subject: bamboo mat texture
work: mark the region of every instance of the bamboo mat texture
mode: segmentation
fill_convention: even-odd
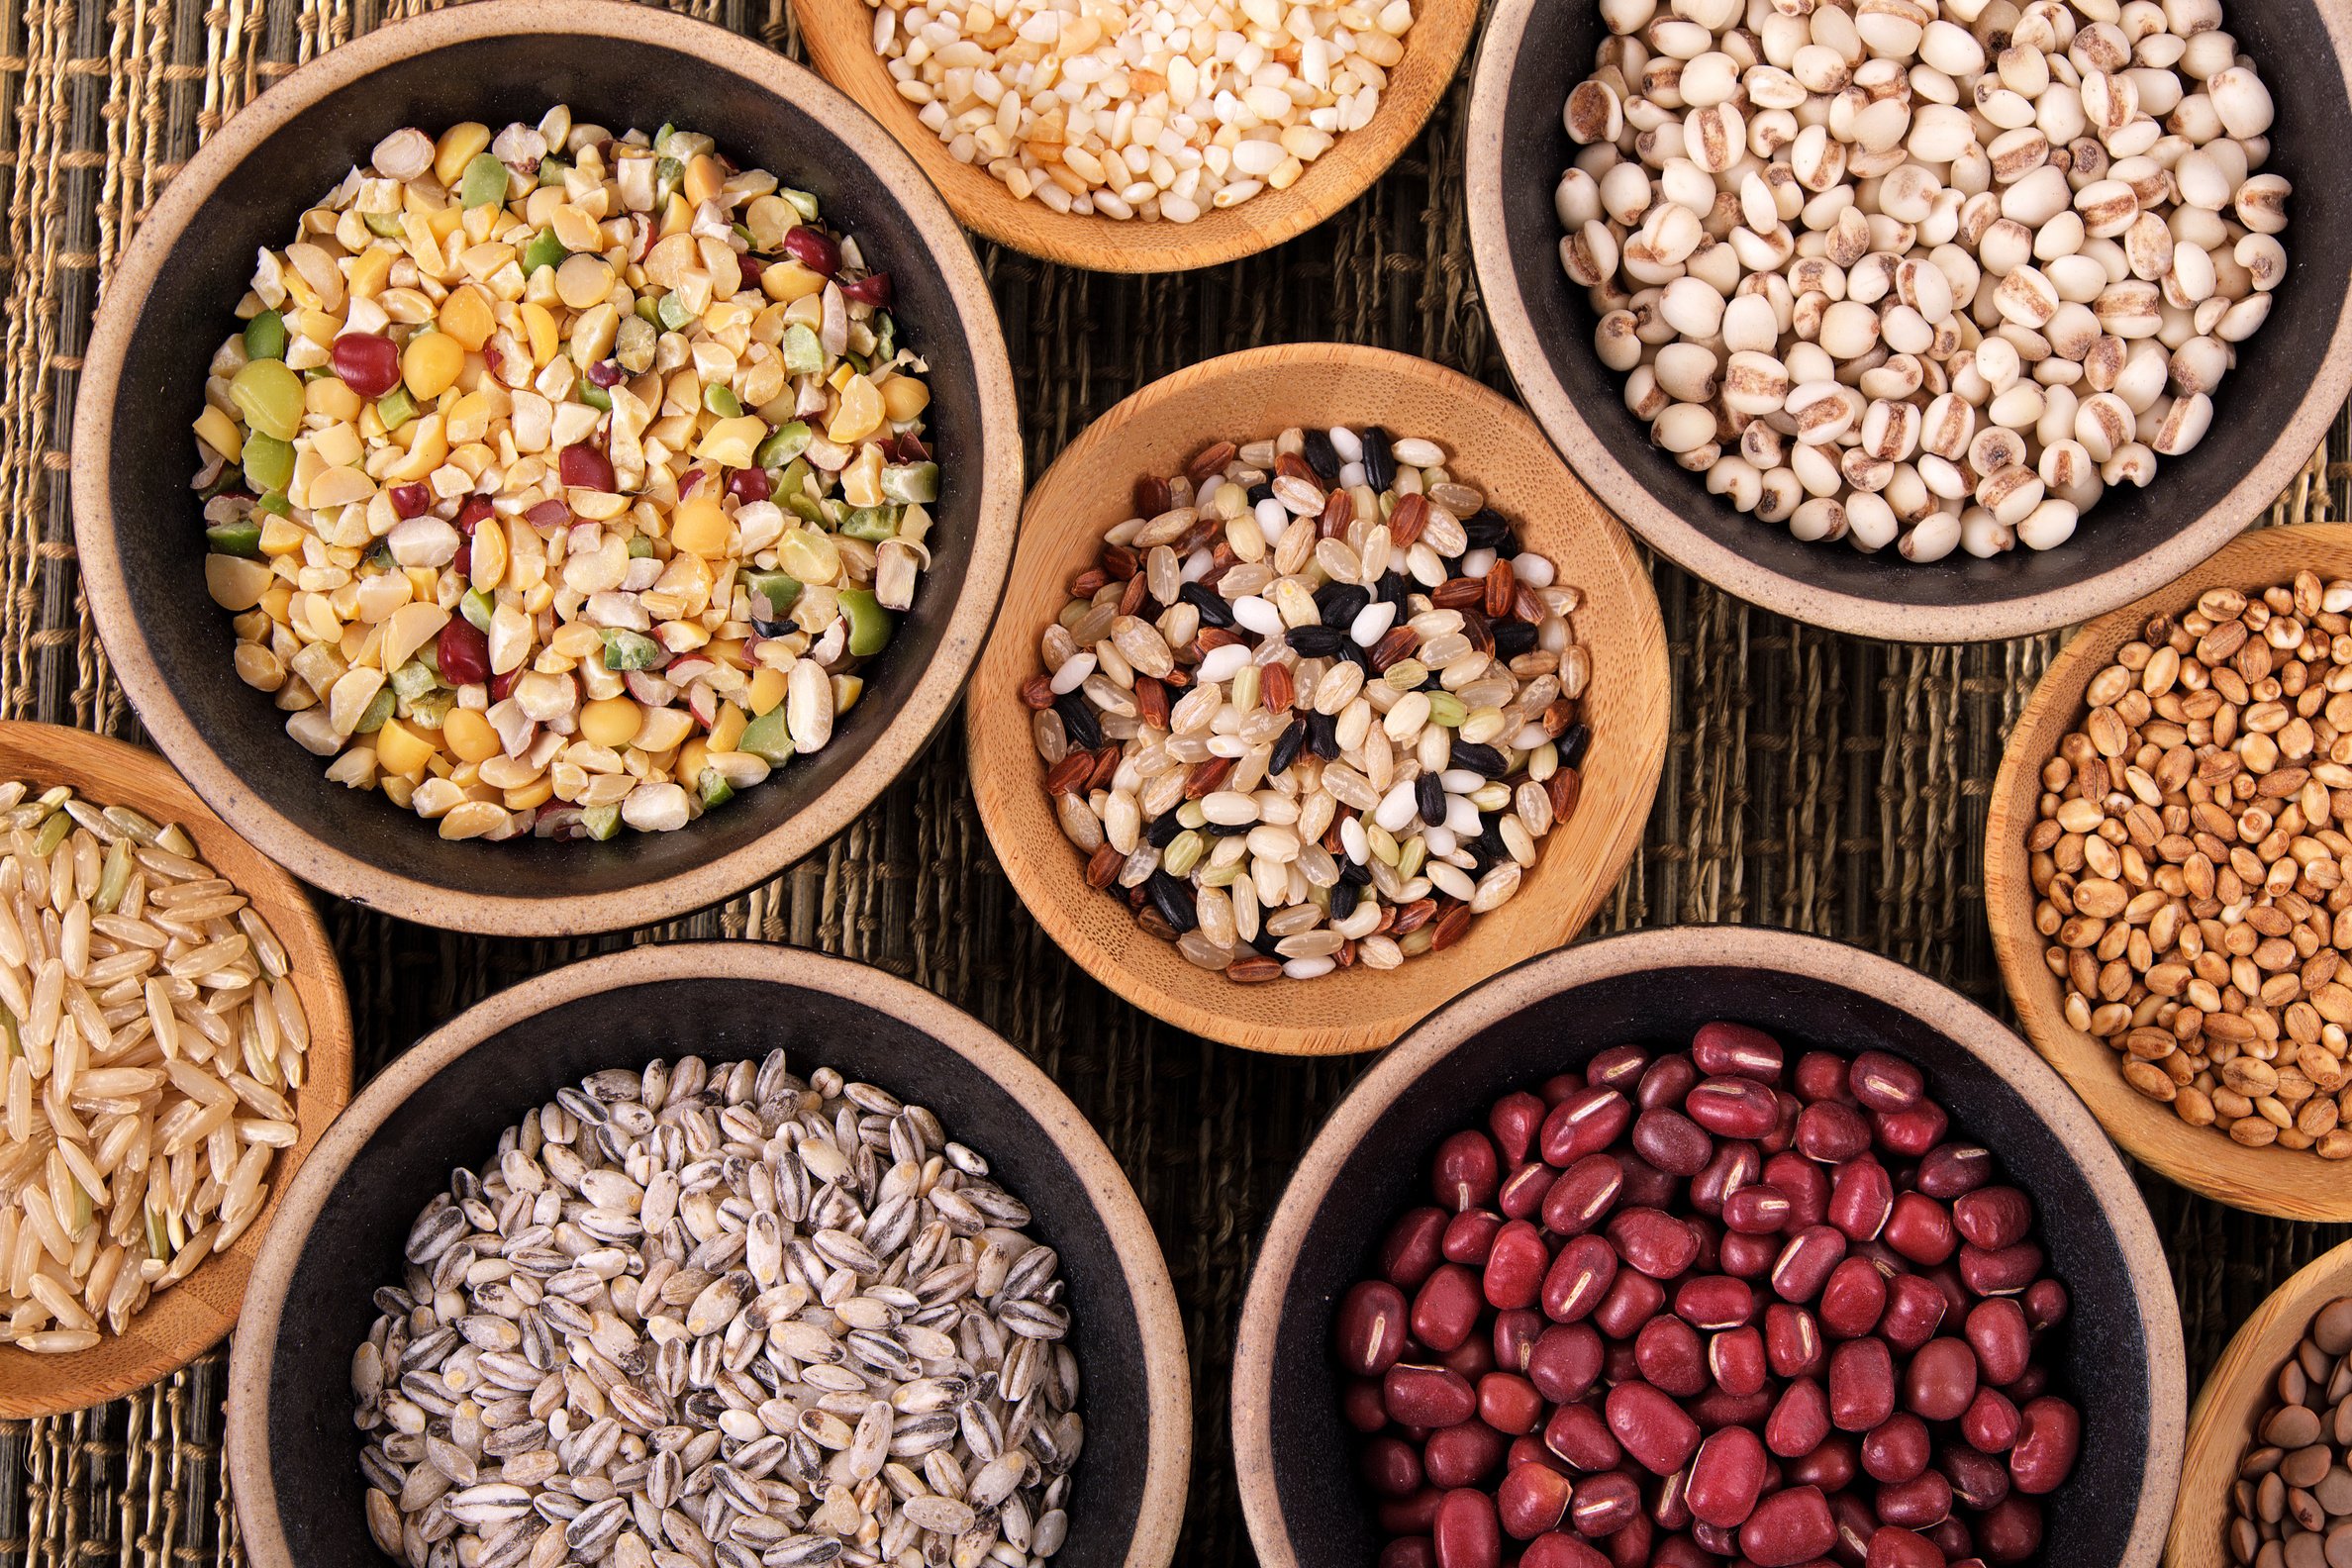
[[[529,974],[630,941],[726,934],[822,948],[908,976],[977,1016],[1034,1057],[1089,1114],[1133,1181],[1169,1257],[1194,1357],[1198,1448],[1182,1560],[1218,1564],[1249,1561],[1225,1443],[1226,1369],[1253,1243],[1297,1155],[1357,1066],[1260,1057],[1176,1033],[1111,997],[1072,966],[1027,917],[992,860],[973,809],[956,731],[950,731],[853,827],[803,864],[714,912],[608,939],[531,942],[453,936],[343,907],[329,913],[354,1010],[362,1075],[462,1007]],[[2053,636],[1972,647],[1905,647],[1816,632],[1751,608],[1660,562],[1655,573],[1673,649],[1672,733],[1662,787],[1641,848],[1594,932],[1693,921],[1770,924],[1856,941],[2001,1006],[1978,885],[1984,807],[2006,733],[2060,639]],[[0,0],[0,192],[4,192],[5,381],[0,386],[0,714],[138,735],[79,598],[63,449],[93,304],[138,217],[207,134],[296,64],[418,6],[312,0]],[[1336,339],[1416,352],[1510,387],[1478,302],[1461,192],[1467,66],[1421,138],[1367,195],[1311,235],[1253,260],[1180,277],[1122,279],[1058,269],[989,245],[980,249],[1012,346],[1032,474],[1121,396],[1190,362],[1246,345]],[[222,1352],[134,1398],[57,1420],[0,1424],[0,1568],[239,1568],[243,1561],[220,1463]],[[2347,1231],[2237,1215],[2149,1178],[2143,1183],[2174,1261],[2195,1376],[2269,1289]],[[2273,510],[2273,522],[2344,518],[2352,505],[2344,422]],[[797,55],[786,0],[682,0],[681,8]]]

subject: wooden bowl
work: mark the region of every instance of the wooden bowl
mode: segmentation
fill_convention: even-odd
[[[364,1519],[360,1434],[352,1423],[349,1361],[376,1316],[371,1291],[397,1276],[415,1216],[456,1168],[484,1161],[505,1129],[589,1073],[691,1052],[723,1063],[784,1047],[801,1073],[826,1064],[931,1108],[1033,1211],[1032,1234],[1059,1250],[1082,1376],[1080,1405],[1087,1440],[1072,1477],[1068,1541],[1055,1561],[1076,1568],[1165,1568],[1175,1551],[1190,1468],[1192,1421],[1184,1331],[1162,1253],[1127,1179],[1083,1115],[1036,1065],[982,1025],[917,986],[856,963],[779,946],[737,941],[641,947],[561,968],[490,997],[427,1036],[368,1084],[302,1172],[256,1266],[247,1316],[232,1351],[226,1447],[246,1555],[259,1568],[383,1568]]]
[[[792,0],[802,38],[817,69],[870,113],[911,152],[960,222],[983,237],[1051,262],[1105,272],[1162,273],[1189,270],[1256,254],[1314,228],[1359,196],[1411,144],[1453,79],[1477,20],[1480,0],[1421,0],[1374,118],[1363,130],[1344,134],[1286,191],[1267,190],[1233,208],[1210,211],[1189,225],[1057,213],[1035,199],[1018,198],[983,167],[959,162],[899,93],[884,61],[873,49],[874,5],[867,0]]]
[[[2165,1568],[2236,1568],[2223,1539],[2233,1513],[2228,1493],[2260,1421],[2276,1398],[2275,1377],[2303,1336],[2314,1314],[2332,1300],[2352,1294],[2352,1242],[2319,1256],[2274,1291],[2237,1331],[2205,1382],[2192,1409],[2180,1496],[2165,1551]]]
[[[93,613],[126,692],[155,741],[210,804],[284,867],[340,895],[427,925],[497,934],[565,935],[672,919],[773,875],[842,830],[914,759],[950,711],[1002,594],[1024,481],[1011,373],[994,308],[967,242],[912,160],[847,100],[761,45],[664,10],[604,0],[486,0],[395,23],[336,48],[295,71],[226,123],[164,190],[109,282],[82,376],[71,460],[76,543]],[[283,733],[284,714],[234,674],[231,619],[206,598],[188,421],[201,406],[207,359],[246,283],[257,244],[284,242],[300,213],[394,127],[536,118],[558,99],[615,125],[653,128],[674,119],[710,126],[730,153],[751,157],[811,190],[894,279],[902,330],[934,366],[931,426],[943,474],[931,565],[891,647],[867,666],[864,700],[837,723],[831,745],[681,832],[622,834],[609,842],[457,842],[374,793],[346,790]]]
[[[2352,1170],[2303,1150],[2241,1147],[2215,1128],[2190,1127],[2169,1108],[2134,1091],[2120,1075],[2115,1051],[2066,1023],[2062,987],[2044,963],[2044,940],[2033,926],[2035,899],[2024,840],[2038,817],[2040,767],[2087,715],[2085,692],[2092,678],[2157,615],[2185,613],[2210,587],[2257,589],[2287,582],[2305,566],[2324,577],[2352,576],[2352,525],[2303,525],[2258,530],[2234,540],[2178,581],[2091,623],[2072,639],[2046,669],[2009,736],[1993,791],[1985,830],[1985,904],[1997,958],[2024,1033],[2090,1107],[2111,1138],[2133,1157],[2177,1184],[2235,1208],[2300,1221],[2352,1221]]]
[[[299,1141],[279,1153],[270,1171],[270,1203],[229,1249],[204,1261],[181,1283],[153,1298],[120,1335],[109,1335],[87,1352],[44,1356],[0,1344],[0,1421],[53,1416],[130,1394],[174,1372],[217,1344],[237,1323],[248,1276],[294,1177],[350,1095],[352,1042],[349,1010],[336,955],[305,890],[213,814],[161,758],[147,750],[85,732],[31,722],[0,722],[0,779],[24,780],[39,790],[64,784],[95,805],[127,805],[160,825],[179,824],[197,843],[201,857],[248,898],[282,942],[311,1029],[306,1083],[294,1096]]]
[[[1929,565],[1793,539],[1786,527],[1744,516],[1656,446],[1623,405],[1623,377],[1602,365],[1592,347],[1596,314],[1562,271],[1552,191],[1574,153],[1561,121],[1565,90],[1588,75],[1602,29],[1593,5],[1501,0],[1485,31],[1474,78],[1467,155],[1469,220],[1477,271],[1498,340],[1526,404],[1602,499],[1658,551],[1727,590],[1777,613],[1833,630],[1903,641],[1943,642],[2008,637],[2076,624],[2159,587],[2203,559],[2269,506],[2318,444],[2352,385],[2352,197],[2336,162],[2352,139],[2352,11],[2326,0],[2235,0],[2225,23],[2260,64],[2280,116],[2268,166],[2295,184],[2286,244],[2292,266],[2265,329],[2242,347],[2206,438],[2191,454],[2166,460],[2150,489],[2107,494],[2065,545],[2041,553],[2020,546],[1992,561],[1955,554]]]
[[[1009,600],[978,667],[965,733],[976,803],[997,856],[1027,907],[1063,948],[1102,984],[1168,1024],[1227,1043],[1290,1055],[1380,1049],[1430,1009],[1502,967],[1570,940],[1616,884],[1645,822],[1661,769],[1669,704],[1665,641],[1654,591],[1629,539],[1565,468],[1521,410],[1452,370],[1394,352],[1334,343],[1259,348],[1213,359],[1160,380],[1111,409],[1066,449],[1029,497]],[[1523,545],[1553,559],[1561,582],[1583,586],[1587,600],[1571,622],[1595,657],[1583,715],[1594,731],[1576,813],[1542,841],[1542,857],[1510,903],[1475,920],[1463,941],[1383,972],[1359,966],[1310,982],[1233,983],[1202,971],[1136,925],[1124,904],[1084,882],[1084,858],[1060,832],[1017,688],[1039,670],[1038,639],[1066,602],[1067,579],[1094,562],[1103,531],[1129,517],[1132,479],[1174,472],[1211,441],[1270,438],[1288,426],[1367,425],[1438,441],[1457,471],[1519,525]]]
[[[2048,1068],[1981,1008],[1890,960],[1806,934],[1753,928],[1714,927],[1635,931],[1546,955],[1498,976],[1427,1019],[1354,1084],[1306,1152],[1271,1220],[1248,1286],[1234,1348],[1232,1433],[1242,1510],[1264,1568],[1343,1568],[1373,1561],[1378,1548],[1370,1495],[1356,1475],[1357,1437],[1340,1419],[1341,1373],[1330,1351],[1337,1304],[1350,1285],[1373,1272],[1381,1240],[1395,1217],[1425,1197],[1429,1153],[1446,1134],[1483,1122],[1495,1097],[1576,1067],[1602,1048],[1629,1042],[1680,1049],[1704,1022],[1732,1019],[1768,1029],[1789,1045],[1889,1049],[1917,1063],[1960,1133],[1993,1149],[2010,1179],[2033,1197],[2052,1271],[2073,1295],[2053,1383],[2082,1407],[2085,1439],[2075,1475],[2046,1501],[2047,1535],[2036,1560],[2079,1568],[2154,1568],[2180,1477],[2186,1387],[2180,1321],[2168,1267],[2152,1220],[2123,1163]]]

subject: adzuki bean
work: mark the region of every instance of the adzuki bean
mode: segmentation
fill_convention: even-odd
[[[1345,1420],[1367,1436],[1358,1463],[1386,1540],[1381,1568],[1795,1568],[1830,1559],[1843,1568],[2002,1568],[2040,1550],[2046,1497],[2067,1481],[2086,1439],[2082,1413],[2050,1388],[2050,1335],[2068,1317],[2066,1287],[2044,1275],[2031,1202],[1983,1147],[1955,1138],[1920,1070],[1887,1051],[1791,1053],[1762,1030],[1726,1022],[1700,1029],[1686,1053],[1613,1046],[1575,1072],[1503,1096],[1478,1127],[1451,1135],[1431,1155],[1428,1204],[1401,1215],[1375,1251],[1376,1272],[1342,1296],[1333,1328]]]

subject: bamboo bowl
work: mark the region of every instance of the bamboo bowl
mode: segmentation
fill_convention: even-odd
[[[1286,191],[1267,190],[1233,208],[1211,211],[1187,225],[1058,213],[1035,199],[1019,198],[983,167],[958,161],[918,116],[918,107],[901,96],[872,40],[876,6],[867,0],[794,0],[793,7],[811,60],[826,78],[861,105],[912,154],[962,225],[989,239],[1051,262],[1105,272],[1167,273],[1222,263],[1258,253],[1312,229],[1355,199],[1392,164],[1420,131],[1454,76],[1479,15],[1479,0],[1420,0],[1400,63],[1390,71],[1375,118],[1361,131],[1346,133]]]
[[[2191,1412],[2187,1451],[2179,1497],[2165,1549],[2164,1568],[2234,1568],[2223,1538],[2231,1516],[2228,1492],[2260,1420],[2275,1398],[2274,1377],[2302,1339],[2313,1315],[2330,1301],[2352,1293],[2352,1242],[2321,1255],[2275,1290],[2235,1333],[2203,1386]]]
[[[131,806],[159,824],[178,823],[195,840],[204,859],[250,899],[286,947],[291,975],[310,1022],[309,1078],[293,1098],[300,1130],[295,1146],[280,1153],[271,1170],[269,1204],[226,1253],[213,1256],[134,1318],[125,1332],[77,1354],[42,1356],[0,1344],[0,1419],[18,1420],[58,1415],[128,1394],[173,1373],[218,1343],[237,1322],[247,1279],[295,1173],[350,1096],[352,1028],[338,962],[316,912],[300,885],[214,816],[159,756],[120,741],[58,726],[0,721],[0,779],[23,779],[44,789],[62,783],[96,804]]]
[[[977,806],[994,849],[1021,898],[1053,938],[1097,980],[1165,1023],[1225,1042],[1288,1055],[1380,1049],[1428,1011],[1500,969],[1570,940],[1616,884],[1645,822],[1661,769],[1669,704],[1665,637],[1653,589],[1627,535],[1570,474],[1526,414],[1497,394],[1448,369],[1393,352],[1334,343],[1259,348],[1208,361],[1158,381],[1110,410],[1071,444],[1029,496],[1008,600],[979,663],[967,708],[966,741]],[[1238,984],[1205,972],[1137,926],[1122,902],[1084,882],[1084,859],[1058,829],[1018,687],[1039,669],[1038,639],[1066,602],[1066,581],[1094,562],[1104,531],[1128,517],[1132,478],[1173,472],[1210,441],[1269,437],[1285,428],[1366,424],[1438,441],[1466,480],[1486,490],[1519,525],[1523,543],[1556,563],[1560,580],[1586,590],[1572,627],[1595,657],[1583,715],[1594,731],[1577,811],[1542,841],[1540,859],[1510,903],[1474,921],[1462,941],[1383,973],[1358,966],[1315,980]]]
[[[2352,576],[2352,525],[2303,525],[2255,531],[2234,540],[2176,582],[2088,624],[2050,663],[2010,735],[1995,784],[1986,826],[1985,878],[1987,917],[2007,988],[2026,1036],[2088,1104],[2109,1135],[2132,1156],[2183,1187],[2238,1209],[2300,1221],[2352,1221],[2352,1170],[2304,1151],[2242,1147],[2216,1129],[2186,1125],[2171,1109],[2132,1090],[2119,1073],[2114,1050],[2066,1023],[2061,985],[2044,963],[2044,942],[2032,924],[2036,900],[2023,841],[2038,816],[2040,769],[2062,737],[2086,717],[2085,692],[2092,678],[2158,614],[2180,614],[2210,587],[2262,588],[2289,581],[2298,569],[2308,568],[2324,577]]]

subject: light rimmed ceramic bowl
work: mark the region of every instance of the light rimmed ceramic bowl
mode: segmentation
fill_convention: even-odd
[[[30,722],[0,722],[0,779],[24,779],[37,790],[63,784],[94,805],[132,807],[159,825],[179,824],[195,841],[204,860],[247,897],[280,939],[311,1029],[304,1086],[292,1096],[300,1132],[295,1145],[279,1153],[269,1174],[271,1197],[263,1212],[228,1249],[198,1265],[179,1285],[153,1298],[120,1335],[109,1335],[92,1349],[67,1355],[39,1355],[0,1344],[0,1421],[51,1416],[124,1396],[169,1375],[219,1343],[237,1323],[247,1281],[295,1175],[350,1096],[352,1040],[349,1009],[336,955],[310,898],[294,880],[220,821],[154,753],[86,732]]]
[[[2276,1289],[2234,1334],[2200,1391],[2190,1418],[2188,1446],[2179,1499],[2165,1551],[2165,1568],[2238,1568],[2224,1537],[2233,1515],[2229,1493],[2245,1454],[2255,1444],[2257,1426],[2276,1399],[2275,1377],[2302,1340],[2315,1312],[2339,1297],[2352,1296],[2352,1242],[2322,1254]]]
[[[371,1292],[400,1273],[404,1243],[417,1214],[458,1166],[478,1166],[504,1130],[588,1073],[691,1053],[726,1062],[783,1047],[798,1072],[826,1064],[931,1109],[1034,1214],[1029,1233],[1061,1254],[1087,1439],[1072,1476],[1067,1542],[1054,1561],[1078,1568],[1163,1568],[1173,1558],[1189,1476],[1192,1424],[1184,1331],[1161,1250],[1127,1180],[1085,1117],[1031,1061],[976,1021],[915,985],[847,960],[754,942],[713,942],[641,947],[560,968],[486,999],[426,1037],[370,1082],[323,1141],[284,1202],[283,1218],[260,1255],[230,1370],[227,1451],[245,1551],[257,1568],[383,1568],[364,1517],[359,1433],[352,1424],[349,1362],[376,1315]]]
[[[1890,960],[1814,936],[1759,928],[1692,927],[1620,934],[1533,960],[1496,977],[1424,1022],[1351,1088],[1309,1147],[1271,1219],[1249,1282],[1235,1344],[1231,1423],[1241,1499],[1252,1540],[1264,1568],[1353,1568],[1376,1555],[1372,1503],[1353,1462],[1357,1440],[1339,1416],[1343,1378],[1330,1350],[1338,1301],[1373,1268],[1382,1236],[1398,1214],[1425,1197],[1428,1154],[1447,1133],[1482,1123],[1490,1103],[1624,1042],[1681,1049],[1702,1023],[1727,1019],[1767,1029],[1789,1046],[1890,1050],[1918,1064],[1960,1133],[1993,1149],[2009,1178],[2032,1196],[2051,1269],[2073,1298],[2054,1387],[2080,1404],[2086,1425],[2075,1476],[2046,1500],[2047,1532],[2037,1560],[2083,1568],[2154,1568],[2172,1510],[2182,1457],[2186,1379],[2178,1307],[2157,1232],[2125,1167],[2082,1106],[2021,1041],[1961,996]]]
[[[2088,684],[2155,616],[2184,614],[2210,587],[2256,590],[2290,582],[2298,569],[2315,569],[2323,578],[2352,577],[2352,525],[2302,525],[2257,530],[2231,542],[2188,575],[2084,627],[2049,664],[2010,733],[1989,803],[1985,846],[1985,906],[1997,960],[2024,1034],[2087,1104],[2113,1140],[2135,1158],[2181,1186],[2238,1209],[2299,1221],[2352,1221],[2352,1167],[2300,1150],[2242,1147],[2220,1130],[2184,1124],[2171,1107],[2138,1094],[2121,1076],[2115,1051],[2066,1022],[2063,988],[2044,961],[2045,940],[2033,927],[2036,903],[2025,839],[2039,816],[2041,766],[2085,717]]]
[[[2330,0],[2228,0],[2223,22],[2257,60],[2279,110],[2268,168],[2294,182],[2285,244],[2292,266],[2265,329],[2239,349],[2238,366],[2221,388],[2210,434],[2187,456],[2165,459],[2148,490],[2109,491],[2063,546],[1979,560],[1960,552],[1929,565],[1793,539],[1785,527],[1742,515],[1655,445],[1623,404],[1623,377],[1602,365],[1594,351],[1595,313],[1561,270],[1552,191],[1574,154],[1561,120],[1566,89],[1587,76],[1603,30],[1594,6],[1539,0],[1501,0],[1483,35],[1474,80],[1467,151],[1469,221],[1477,271],[1499,343],[1527,405],[1601,498],[1660,553],[1743,599],[1812,625],[1890,640],[1949,642],[2009,637],[2079,623],[2160,586],[2202,560],[2268,507],[2316,448],[2352,385],[2352,195],[2336,164],[2352,134],[2352,14]]]
[[[1164,1022],[1224,1042],[1291,1055],[1379,1049],[1431,1009],[1498,969],[1570,940],[1616,885],[1646,822],[1661,770],[1669,702],[1666,640],[1653,588],[1630,539],[1564,467],[1522,410],[1457,372],[1397,352],[1339,344],[1301,344],[1248,350],[1208,361],[1157,381],[1107,412],[1063,452],[1029,497],[1012,590],[976,673],[965,735],[977,807],[996,854],[1025,904],[1064,950],[1100,982]],[[1370,425],[1433,440],[1449,451],[1449,470],[1487,491],[1495,509],[1519,525],[1523,546],[1547,556],[1586,599],[1570,622],[1595,662],[1581,710],[1593,733],[1575,812],[1540,843],[1541,857],[1509,904],[1475,919],[1462,941],[1384,972],[1358,966],[1314,980],[1237,984],[1194,967],[1170,944],[1139,929],[1122,901],[1086,885],[1083,857],[1060,831],[1018,688],[1039,670],[1038,639],[1065,604],[1068,578],[1094,564],[1104,531],[1128,517],[1134,478],[1172,473],[1212,441],[1270,439],[1285,428]]]
[[[988,239],[1056,264],[1108,272],[1170,273],[1240,259],[1277,245],[1319,225],[1362,194],[1411,144],[1453,79],[1478,20],[1479,0],[1418,0],[1401,61],[1389,71],[1378,109],[1365,129],[1343,134],[1288,190],[1267,190],[1231,208],[1208,211],[1191,224],[1137,221],[1055,211],[1033,198],[1019,198],[982,166],[960,162],[919,118],[919,107],[902,96],[873,43],[875,7],[866,0],[791,0],[803,40],[816,68],[863,107],[912,154],[963,224]]]
[[[796,861],[848,824],[917,756],[951,709],[1001,597],[1024,478],[1009,361],[990,298],[967,241],[912,159],[853,105],[811,73],[752,42],[661,9],[598,0],[483,0],[371,31],[301,67],[227,122],[165,189],[109,282],[80,384],[71,463],[77,547],[95,618],[121,681],[148,733],[209,803],[283,866],[332,892],[424,924],[500,934],[568,934],[664,920],[723,899]],[[677,833],[625,833],[610,842],[455,842],[375,793],[345,790],[283,732],[284,714],[234,674],[231,620],[206,598],[189,422],[201,405],[207,362],[245,287],[257,245],[283,243],[300,213],[394,127],[536,119],[555,101],[618,127],[692,120],[718,135],[721,147],[808,187],[894,282],[904,338],[932,364],[931,427],[943,476],[929,569],[890,648],[867,665],[864,700],[837,723],[831,744]]]

